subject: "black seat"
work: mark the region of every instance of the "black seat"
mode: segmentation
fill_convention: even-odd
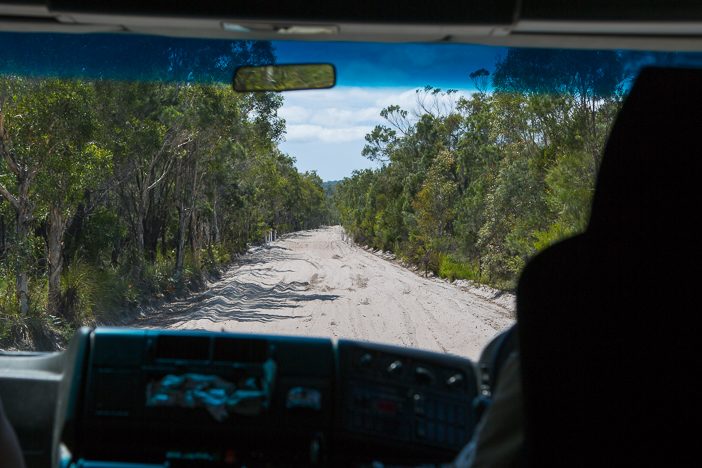
[[[525,462],[530,467],[615,466],[696,466],[699,462],[697,434],[701,430],[697,400],[702,399],[700,356],[701,275],[702,208],[702,70],[648,68],[639,75],[616,120],[607,143],[597,183],[590,222],[586,232],[546,249],[527,265],[518,285],[517,302],[525,413]]]

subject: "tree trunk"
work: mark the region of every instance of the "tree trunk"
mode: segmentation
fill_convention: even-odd
[[[26,261],[27,241],[29,230],[29,223],[24,222],[22,215],[18,211],[16,227],[17,241],[20,252],[19,258],[16,267],[16,292],[20,307],[20,313],[24,315],[28,314],[29,308],[28,276],[25,261]]]
[[[53,206],[50,210],[47,228],[48,252],[48,272],[49,280],[48,303],[48,309],[49,313],[56,314],[60,312],[61,294],[61,275],[63,267],[63,237],[66,227],[66,221],[61,209]]]
[[[178,211],[179,215],[176,251],[176,261],[175,270],[176,278],[179,280],[182,274],[184,260],[185,246],[185,241],[186,223],[187,219],[186,215],[186,211],[183,200],[181,199]]]
[[[175,192],[178,197],[178,228],[176,238],[176,253],[175,276],[180,282],[184,264],[186,233],[187,211],[185,204],[186,202],[186,185],[183,181],[187,175],[187,166],[179,162],[176,180],[176,187]]]
[[[146,216],[145,210],[142,205],[138,207],[137,218],[135,225],[136,233],[135,237],[136,245],[135,243],[136,251],[136,261],[134,266],[133,264],[133,269],[139,278],[142,277],[145,255],[145,245],[144,224]]]
[[[16,267],[16,289],[20,307],[21,314],[26,315],[29,311],[29,292],[27,266],[30,254],[28,238],[33,218],[32,213],[32,207],[29,197],[29,190],[30,180],[26,171],[22,171],[21,175],[18,179],[18,199],[16,230],[17,236],[17,240],[20,250],[19,260]]]
[[[218,221],[217,206],[218,199],[216,189],[213,196],[213,202],[212,225],[212,230],[213,242],[218,245],[220,241],[220,233]]]
[[[5,257],[6,245],[6,230],[5,219],[4,215],[0,215],[0,258],[4,258]]]
[[[193,256],[193,261],[196,266],[199,267],[200,263],[197,238],[198,235],[197,230],[196,201],[197,195],[197,189],[198,161],[196,158],[193,164],[192,185],[190,191],[191,204],[189,208],[190,222],[190,227],[189,231],[190,237],[190,245]]]
[[[81,242],[81,235],[87,215],[87,211],[85,202],[80,202],[78,205],[70,223],[66,222],[65,227],[65,231],[63,235],[63,242],[64,242],[62,250],[63,254],[63,267],[68,269],[71,260]],[[90,194],[87,190],[84,196],[84,200],[89,200]]]
[[[165,226],[161,229],[161,254],[163,258],[167,258],[168,256],[167,240],[166,238],[167,230]]]
[[[199,249],[198,236],[198,227],[197,218],[194,212],[194,206],[192,206],[190,214],[189,233],[189,239],[190,249],[193,257],[193,262],[195,266],[199,267],[200,263]]]
[[[33,205],[29,198],[29,189],[36,171],[18,163],[11,144],[9,135],[4,126],[4,114],[0,105],[0,156],[5,160],[7,168],[14,174],[17,185],[17,195],[13,194],[0,182],[0,193],[14,208],[16,215],[16,240],[18,252],[15,269],[16,281],[16,292],[21,314],[26,315],[29,310],[28,276],[27,269],[30,247],[28,243],[28,237],[33,219]]]

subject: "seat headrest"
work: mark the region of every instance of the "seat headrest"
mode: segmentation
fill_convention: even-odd
[[[702,70],[647,68],[641,72],[624,103],[610,134],[599,174],[587,234],[616,239],[649,238],[653,236],[665,236],[670,241],[690,239],[694,236],[689,224],[697,222],[702,185]]]
[[[699,331],[702,326],[699,295],[700,237],[699,219],[702,203],[702,70],[652,69],[642,71],[626,99],[609,136],[596,187],[590,223],[586,232],[545,249],[529,262],[520,279],[517,302],[525,416],[526,466],[687,466],[699,457],[694,431],[687,429],[698,413],[689,409],[700,399],[693,369],[700,368]],[[666,396],[668,381],[673,390]]]

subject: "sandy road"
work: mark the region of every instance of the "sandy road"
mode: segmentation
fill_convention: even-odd
[[[388,261],[361,248],[344,239],[343,231],[339,226],[295,233],[265,246],[253,249],[206,291],[182,301],[169,303],[132,324],[143,327],[221,330],[362,339],[453,353],[475,359],[484,345],[498,332],[513,323],[510,310],[494,302],[440,280],[424,278],[393,262]]]

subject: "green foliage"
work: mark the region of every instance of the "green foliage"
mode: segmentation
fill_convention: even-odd
[[[61,308],[63,315],[76,324],[91,324],[95,323],[94,308],[98,299],[99,286],[96,280],[96,269],[82,260],[75,260],[71,264],[63,273],[61,284],[62,290],[62,301]]]
[[[175,263],[173,257],[160,254],[157,254],[156,259],[152,262],[147,263],[142,274],[140,285],[144,292],[149,295],[161,295],[174,293],[179,286],[179,281],[174,275],[174,267]]]
[[[316,172],[298,173],[294,160],[277,149],[284,131],[284,121],[277,115],[283,99],[277,94],[237,94],[228,86],[179,83],[49,80],[3,75],[0,79],[0,223],[4,243],[0,249],[0,346],[30,347],[60,342],[81,324],[111,323],[142,301],[182,294],[204,287],[205,280],[273,229],[279,234],[334,223],[336,213]],[[18,278],[26,278],[29,310],[21,312]],[[266,54],[252,49],[235,53]]]
[[[562,240],[572,236],[576,233],[573,226],[569,226],[556,222],[550,226],[546,231],[538,231],[534,233],[535,240],[534,243],[534,247],[538,252]]]
[[[16,303],[15,292],[14,276],[12,272],[5,268],[0,271],[0,309],[3,313],[0,319],[0,326],[2,326],[2,319],[6,321],[11,317],[18,315],[18,308]]]
[[[48,285],[46,280],[33,281],[30,285],[31,306],[28,314],[21,314],[16,297],[14,273],[0,266],[0,348],[19,349],[33,349],[45,351],[51,351],[56,349],[57,343],[63,342],[70,337],[73,331],[73,327],[60,317],[46,313]]]
[[[136,305],[142,296],[141,292],[134,283],[134,281],[122,272],[115,268],[111,267],[105,267],[92,270],[92,276],[94,283],[94,291],[95,305],[93,309],[94,318],[96,322],[109,322],[112,318],[112,312],[132,305]]]
[[[484,68],[469,74],[479,91],[466,98],[431,86],[417,91],[415,110],[392,105],[380,111],[385,122],[366,135],[363,155],[382,164],[380,169],[357,171],[340,183],[324,185],[316,172],[298,173],[294,159],[278,150],[286,127],[278,113],[283,97],[272,93],[236,94],[229,86],[180,83],[96,81],[92,82],[0,76],[0,238],[0,346],[50,347],[81,323],[109,323],[144,299],[181,294],[202,287],[206,278],[273,229],[279,234],[339,222],[358,243],[389,251],[443,277],[479,281],[507,289],[514,287],[521,269],[534,253],[585,228],[604,140],[619,107],[627,77],[618,52],[513,50],[501,59],[493,73]],[[237,63],[270,63],[271,48],[252,45],[231,51]],[[28,294],[25,310],[21,310],[24,291]],[[221,52],[223,67],[229,53]]]
[[[627,78],[619,53],[514,50],[499,62],[492,76],[494,92],[488,92],[488,71],[482,68],[470,74],[479,90],[468,98],[455,98],[452,93],[429,87],[418,92],[417,108],[410,110],[391,105],[380,113],[387,122],[367,134],[363,156],[385,163],[380,169],[355,172],[336,186],[334,197],[340,221],[350,235],[360,243],[396,253],[423,269],[447,278],[460,278],[483,282],[504,289],[513,289],[526,262],[537,252],[586,228],[604,141],[620,105],[623,85]]]
[[[458,193],[458,189],[455,179],[455,160],[449,152],[443,151],[437,156],[429,170],[427,177],[415,197],[413,205],[416,215],[417,228],[424,238],[433,240],[435,244],[442,242],[449,232],[455,216],[455,200]]]
[[[455,260],[451,255],[442,254],[439,258],[439,262],[438,273],[440,277],[448,279],[451,281],[463,279],[477,282],[481,282],[481,275],[477,264],[463,261],[463,262]]]
[[[583,207],[589,207],[594,190],[596,171],[594,161],[581,153],[565,153],[558,156],[553,166],[548,170],[545,179],[548,188],[546,198],[546,202],[550,208],[557,216],[560,221],[557,225],[561,225],[564,235],[583,230],[586,226],[590,210]]]

